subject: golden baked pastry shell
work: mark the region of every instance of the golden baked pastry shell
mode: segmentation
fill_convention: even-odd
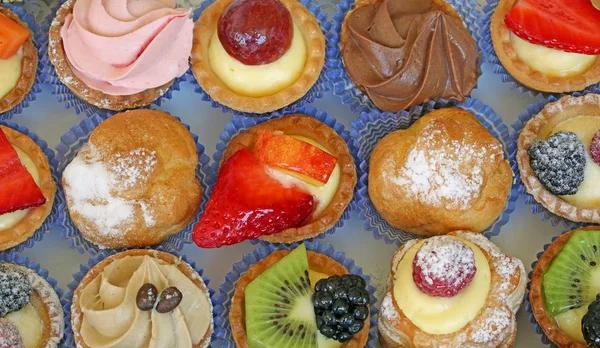
[[[195,78],[204,91],[210,95],[212,99],[219,103],[238,111],[252,113],[265,113],[277,110],[291,104],[304,96],[317,81],[324,65],[325,57],[325,39],[320,26],[313,14],[297,0],[280,0],[289,11],[294,22],[301,31],[307,47],[307,59],[303,72],[296,82],[272,95],[260,97],[251,97],[238,94],[227,87],[212,70],[208,50],[211,39],[217,29],[219,19],[221,15],[234,0],[218,0],[203,11],[194,28],[194,38],[191,57],[191,69]]]
[[[239,279],[236,286],[231,303],[229,315],[229,320],[233,337],[237,347],[244,348],[248,348],[245,324],[245,289],[247,285],[284,257],[291,252],[287,250],[279,250],[273,252],[263,260],[255,264],[243,275]],[[348,270],[344,266],[327,256],[316,252],[307,251],[309,267],[312,270],[331,276],[348,274]],[[344,348],[360,348],[365,347],[368,339],[370,327],[370,315],[365,321],[363,329],[359,332],[349,341],[343,344]]]

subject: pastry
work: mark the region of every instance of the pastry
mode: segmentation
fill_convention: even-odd
[[[82,146],[77,155],[65,168],[62,181],[70,217],[85,239],[102,248],[123,248],[155,245],[181,230],[193,220],[200,205],[201,189],[196,173],[198,158],[195,141],[185,126],[172,116],[156,110],[134,110],[114,115],[104,121],[91,132],[88,142]]]
[[[600,291],[599,270],[600,258],[597,247],[600,243],[600,232],[599,227],[587,227],[565,233],[548,246],[537,262],[531,275],[531,282],[529,298],[534,317],[550,341],[560,347],[598,347],[600,343]]]
[[[78,97],[91,104],[104,109],[121,110],[140,107],[151,103],[162,96],[168,89],[176,78],[182,76],[188,69],[188,59],[192,44],[193,21],[189,18],[191,10],[176,8],[175,1],[166,0],[154,1],[138,1],[131,3],[125,0],[107,2],[100,0],[66,0],[58,10],[49,30],[49,57],[60,80]]]
[[[357,0],[354,7],[348,14],[343,22],[340,43],[343,63],[350,78],[356,86],[366,93],[373,103],[382,110],[395,112],[409,107],[440,98],[464,101],[476,84],[479,76],[478,65],[479,56],[475,40],[470,35],[459,13],[448,3],[443,0],[407,0],[403,1],[381,0]]]
[[[527,192],[551,212],[572,221],[600,223],[600,194],[596,189],[597,178],[600,177],[600,143],[600,95],[590,94],[580,97],[565,96],[556,102],[547,104],[542,111],[527,122],[517,141],[518,148],[516,157],[522,180]]]
[[[245,240],[258,238],[271,242],[290,243],[314,237],[334,227],[351,201],[357,177],[353,158],[344,139],[331,128],[314,118],[304,115],[295,114],[269,120],[248,129],[232,139],[224,153],[216,185],[201,220],[194,229],[193,241],[201,247],[210,248],[238,243]]]
[[[272,253],[263,260],[253,265],[237,282],[229,313],[229,320],[236,345],[241,348],[252,347],[276,348],[283,347],[365,347],[369,336],[369,314],[370,296],[366,289],[366,282],[361,276],[349,274],[346,268],[327,256],[319,253],[310,251],[302,244],[293,251],[281,250]],[[336,326],[342,322],[346,323],[341,329]]]
[[[77,347],[87,348],[102,347],[184,347],[205,348],[209,346],[214,329],[213,312],[209,291],[202,278],[193,267],[175,255],[155,250],[130,250],[109,256],[94,266],[81,281],[74,292],[71,308],[71,322]]]
[[[8,127],[0,125],[0,182],[3,182],[0,186],[0,250],[5,250],[21,244],[34,234],[37,229],[42,225],[51,212],[57,188],[52,176],[48,160],[44,152],[30,137]]]
[[[0,6],[0,36],[2,39],[0,42],[0,114],[10,110],[20,103],[30,91],[35,81],[37,67],[38,65],[38,52],[33,43],[33,36],[25,23],[20,20],[18,16],[7,8]]]
[[[596,34],[600,29],[600,11],[593,6],[590,0],[500,0],[491,20],[490,29],[494,49],[501,63],[515,79],[528,87],[542,92],[561,93],[582,90],[591,85],[600,82],[600,40]]]
[[[379,141],[371,155],[369,164],[368,189],[370,199],[382,218],[395,228],[415,234],[427,236],[447,233],[459,229],[466,229],[479,233],[489,227],[504,210],[512,184],[513,176],[509,163],[505,160],[502,145],[477,119],[474,115],[460,108],[446,108],[433,111],[418,120],[407,129],[399,130],[389,134]]]
[[[64,313],[58,295],[47,281],[33,270],[19,265],[8,263],[0,263],[0,346],[14,348],[51,348],[58,347],[64,333]]]
[[[304,96],[315,83],[319,77],[324,64],[325,52],[325,38],[315,17],[298,0],[217,0],[203,11],[195,26],[191,61],[193,74],[201,87],[212,99],[237,111],[253,113],[266,113],[285,107]]]
[[[506,256],[484,236],[466,231],[456,231],[443,236],[408,241],[393,255],[386,293],[382,303],[378,324],[380,341],[385,348],[400,347],[512,347],[516,336],[516,314],[522,301],[526,285],[525,268],[520,260]]]

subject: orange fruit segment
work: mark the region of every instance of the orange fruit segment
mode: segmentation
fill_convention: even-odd
[[[0,59],[7,59],[13,56],[25,42],[29,37],[30,33],[28,29],[5,16],[0,13]]]

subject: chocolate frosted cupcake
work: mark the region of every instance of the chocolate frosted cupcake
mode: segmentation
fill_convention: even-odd
[[[341,29],[341,55],[347,72],[351,79],[380,109],[394,112],[438,98],[464,100],[475,86],[479,75],[478,66],[478,53],[476,43],[469,33],[459,13],[448,3],[442,0],[410,0],[402,1],[380,0],[358,0],[353,9],[346,17]]]

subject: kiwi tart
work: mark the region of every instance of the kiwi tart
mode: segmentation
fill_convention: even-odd
[[[532,273],[529,298],[534,316],[536,320],[550,341],[561,347],[600,347],[600,226],[579,229],[565,233],[548,246],[537,262]]]
[[[364,347],[368,340],[370,325],[370,295],[366,288],[366,281],[358,275],[350,274],[344,266],[324,254],[307,250],[303,243],[294,250],[276,250],[261,261],[251,266],[245,274],[241,276],[235,288],[230,308],[229,317],[233,339],[238,347],[265,347],[269,348],[290,347]]]

